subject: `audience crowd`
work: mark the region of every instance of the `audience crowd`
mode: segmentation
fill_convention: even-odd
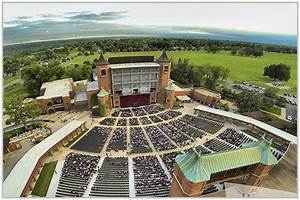
[[[134,174],[135,182],[136,196],[167,196],[169,191],[170,185],[170,181],[161,166],[158,160],[155,156],[146,156],[148,157],[140,156],[142,157],[137,157],[133,158],[134,166]]]
[[[117,128],[114,130],[112,138],[111,138],[107,147],[107,151],[109,151],[114,150],[112,151],[126,150],[127,144],[127,139],[126,141],[127,135],[126,130],[128,130],[124,127],[120,127],[122,128]]]

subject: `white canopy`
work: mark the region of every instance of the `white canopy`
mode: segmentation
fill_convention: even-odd
[[[175,97],[181,101],[189,101],[192,99],[186,95],[182,96],[177,96]]]

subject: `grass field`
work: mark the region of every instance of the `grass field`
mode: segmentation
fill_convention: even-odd
[[[10,96],[15,94],[16,95],[20,95],[27,96],[27,92],[25,87],[23,86],[23,82],[20,75],[18,74],[14,76],[8,76],[4,77],[3,81],[4,85],[4,98],[6,98]]]
[[[31,194],[34,195],[41,197],[45,197],[47,193],[52,177],[57,164],[57,161],[53,161],[55,162],[46,163],[43,168],[41,172],[35,185]]]
[[[281,114],[281,108],[276,106],[272,106],[274,107],[265,107],[262,109],[271,113],[273,113],[280,116]]]
[[[283,63],[291,66],[291,79],[285,84],[291,87],[290,93],[297,94],[297,54],[288,54],[264,52],[263,56],[258,58],[235,56],[230,55],[230,51],[221,51],[214,54],[203,51],[171,51],[167,53],[171,59],[175,62],[180,58],[185,59],[183,58],[189,59],[191,64],[199,65],[208,63],[226,66],[230,71],[228,81],[239,82],[245,81],[256,84],[256,85],[268,88],[270,86],[266,84],[272,82],[272,79],[262,76],[264,67],[267,65],[275,63]],[[12,94],[23,95],[27,95],[26,89],[21,85],[9,88],[9,86],[15,83],[22,83],[19,75],[12,77],[4,77],[4,97],[9,96]],[[94,59],[99,57],[99,54],[95,53],[94,55],[86,56],[75,56],[79,52],[72,50],[71,55],[75,58],[61,65],[64,67],[74,64],[83,65],[83,61],[87,61],[93,62]],[[147,52],[133,52],[111,53],[107,53],[105,57],[127,56],[132,55],[153,55],[157,59],[160,55],[161,51],[149,51]],[[287,91],[277,89],[277,94],[282,94]]]
[[[291,76],[290,80],[285,84],[291,87],[291,92],[296,95],[297,79],[297,54],[288,54],[276,53],[264,52],[264,56],[257,58],[237,56],[232,56],[229,51],[222,51],[215,54],[209,53],[202,51],[171,51],[167,53],[176,63],[179,58],[184,58],[189,59],[191,64],[197,65],[206,64],[208,63],[213,64],[222,65],[230,69],[229,80],[236,82],[240,82],[245,81],[254,83],[261,86],[270,87],[264,83],[268,83],[272,82],[272,79],[262,76],[264,67],[267,65],[275,63],[283,63],[291,66]],[[111,53],[106,53],[105,58],[118,56],[139,55],[154,55],[157,59],[161,52],[159,51],[150,51],[148,52],[133,52]],[[99,57],[99,54],[88,56],[79,56],[68,62],[61,64],[65,66],[72,64],[77,64],[82,65],[84,61],[89,60],[91,63],[94,59]]]

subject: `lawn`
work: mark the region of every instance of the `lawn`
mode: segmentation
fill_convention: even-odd
[[[21,95],[25,97],[26,95],[27,97],[28,93],[26,87],[20,84],[16,84],[18,85],[10,86],[6,87],[4,90],[4,99],[13,95],[21,96]]]
[[[4,86],[5,86],[14,82],[19,82],[17,81],[21,79],[20,75],[13,75],[15,76],[7,75],[9,76],[4,76],[3,83],[4,81]]]
[[[268,112],[273,113],[280,116],[281,114],[281,108],[276,106],[272,106],[274,107],[265,107],[262,109]]]
[[[271,86],[265,84],[273,81],[270,78],[262,76],[263,70],[266,65],[277,63],[283,63],[291,66],[291,79],[285,84],[291,87],[290,93],[297,94],[297,54],[287,54],[268,52],[264,52],[263,56],[258,58],[235,56],[230,55],[230,51],[221,51],[214,54],[203,51],[171,51],[167,53],[171,59],[175,62],[180,58],[185,59],[183,58],[189,59],[191,64],[198,65],[210,63],[211,64],[222,65],[230,69],[228,80],[236,82],[246,81],[267,88]],[[27,95],[26,88],[22,84],[20,76],[4,77],[4,96],[6,97],[12,94],[23,95]],[[111,53],[107,53],[105,57],[127,56],[138,55],[153,55],[157,59],[160,55],[161,51],[149,51],[147,52],[133,52]],[[62,64],[63,68],[69,65],[76,64],[83,65],[83,62],[88,60],[92,63],[94,59],[99,57],[98,53],[88,56],[78,56],[71,60]],[[278,94],[282,94],[286,92],[285,90],[276,89]],[[70,53],[74,56],[78,53],[74,50]],[[15,86],[12,85],[15,83],[19,84]]]
[[[31,194],[34,195],[41,197],[45,197],[47,193],[51,180],[57,164],[57,161],[53,161],[55,162],[46,163],[43,168],[41,172],[35,185]]]
[[[263,76],[263,70],[265,66],[270,64],[277,63],[282,63],[287,64],[291,66],[291,79],[285,84],[291,87],[291,92],[296,95],[297,79],[297,54],[287,54],[268,52],[264,52],[263,56],[258,58],[250,57],[234,56],[230,55],[230,51],[221,51],[215,54],[204,52],[206,51],[171,51],[167,53],[173,61],[177,62],[179,58],[184,58],[189,59],[191,64],[198,65],[210,63],[211,64],[222,65],[230,69],[229,80],[236,82],[240,82],[244,81],[257,83],[257,84],[265,87],[269,87],[264,83],[268,83],[272,82],[272,79]],[[133,52],[111,53],[106,53],[105,58],[118,56],[139,55],[152,55],[158,58],[161,52],[159,51],[150,51],[148,52]],[[82,65],[84,61],[89,60],[91,63],[94,59],[99,57],[99,53],[94,55],[86,56],[79,56],[68,62],[61,64],[65,66],[72,64],[77,64]]]
[[[27,96],[28,94],[26,89],[23,85],[23,82],[19,74],[18,74],[14,76],[5,76],[3,80],[4,86],[3,84],[4,90],[4,99],[12,95],[18,95]]]

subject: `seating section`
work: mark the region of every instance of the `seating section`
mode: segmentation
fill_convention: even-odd
[[[108,117],[106,118],[101,121],[100,122],[101,125],[113,126],[115,124],[116,120],[116,118],[112,118]]]
[[[144,107],[134,107],[136,108],[132,108],[132,112],[134,113],[134,116],[142,116],[147,115],[146,111],[142,108]]]
[[[277,159],[278,160],[280,160],[282,158],[283,154],[281,151],[275,150],[273,148],[272,153]]]
[[[191,138],[190,138],[182,132],[181,131],[177,129],[173,126],[167,123],[163,123],[165,124],[159,124],[157,125],[161,130],[163,132],[179,146],[182,146],[187,145],[191,142]]]
[[[178,119],[169,122],[170,124],[186,134],[187,135],[191,136],[190,137],[195,139],[196,138],[200,138],[198,137],[202,138],[203,134],[204,136],[205,134],[204,132],[197,129],[191,126],[186,123],[185,123]]]
[[[186,114],[180,119],[184,122],[187,123],[192,126],[209,133],[213,134],[220,130],[224,125],[218,122],[217,122],[200,117],[196,117],[191,115]]]
[[[196,147],[196,151],[198,152],[201,151],[201,154],[206,154],[214,152],[213,151],[209,149],[202,145],[200,145]]]
[[[143,156],[139,157],[133,158],[134,170],[134,174],[136,194],[137,197],[143,196],[146,197],[146,196],[151,197],[151,196],[162,197],[168,196],[169,191],[170,187],[170,181],[161,166],[158,160],[155,156],[148,156],[146,157]]]
[[[149,106],[144,106],[143,109],[149,114],[154,114],[164,111],[165,109],[158,105],[147,105]]]
[[[114,130],[112,138],[111,138],[107,147],[107,151],[111,151],[112,150],[117,151],[122,150],[126,150],[127,144],[127,135],[126,130],[128,130],[124,127],[119,127],[121,128],[117,128]]]
[[[171,175],[173,174],[175,165],[175,159],[178,154],[178,152],[174,152],[172,153],[164,154],[160,156],[168,170]]]
[[[168,111],[163,113],[162,113],[158,115],[159,117],[165,120],[169,120],[174,118],[182,114],[180,113],[182,112],[176,111]]]
[[[58,186],[57,185],[56,197],[82,197],[86,189],[92,175],[96,172],[96,168],[100,157],[71,153],[66,156],[64,164]]]
[[[117,126],[126,126],[127,124],[127,119],[125,118],[119,118],[118,123],[117,121]]]
[[[146,139],[141,127],[131,127],[130,129],[130,133],[131,151],[133,153],[140,153],[151,152],[152,150],[149,145],[147,140]]]
[[[237,147],[241,147],[243,143],[244,144],[247,143],[254,142],[254,140],[242,133],[230,128],[228,128],[218,136],[217,137]]]
[[[121,109],[120,112],[121,112],[120,116],[123,117],[132,117],[133,115],[133,114],[129,108],[125,108],[127,109]]]
[[[152,121],[147,117],[142,117],[141,116],[140,121],[142,125],[147,125],[152,123]]]
[[[109,135],[112,130],[112,128],[108,127],[93,127],[87,134],[71,147],[71,149],[82,151],[100,153]]]
[[[204,195],[218,191],[217,187],[214,185],[213,185],[209,187],[203,191],[202,195]]]
[[[126,158],[105,158],[100,169],[99,171],[98,169],[98,174],[95,182],[94,183],[90,193],[89,196],[96,197],[129,197],[129,189],[128,166],[128,159]]]
[[[214,139],[208,141],[203,144],[206,147],[211,150],[215,152],[225,151],[229,150],[236,149],[235,147],[225,143],[222,140],[218,139],[214,138]]]
[[[152,115],[148,117],[152,120],[153,123],[158,123],[164,121],[162,119],[154,115]]]
[[[167,150],[175,148],[175,147],[167,137],[161,132],[160,131],[156,126],[148,126],[144,127],[144,129],[147,134],[150,138],[152,143],[153,143],[154,147],[157,151]]]
[[[129,125],[131,126],[135,126],[139,125],[139,122],[137,118],[130,118],[129,121]]]
[[[118,117],[120,113],[120,111],[118,110],[112,113],[113,118],[114,117]]]

